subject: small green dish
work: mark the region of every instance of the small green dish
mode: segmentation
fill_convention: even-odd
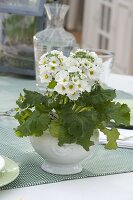
[[[5,161],[5,165],[3,170],[0,174],[0,187],[1,187],[10,183],[16,179],[18,177],[19,173],[19,166],[12,160],[6,157],[3,157]]]

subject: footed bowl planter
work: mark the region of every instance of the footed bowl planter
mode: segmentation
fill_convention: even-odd
[[[82,167],[81,163],[84,159],[88,159],[92,157],[95,151],[95,148],[98,141],[98,129],[106,136],[107,140],[106,149],[117,149],[117,143],[120,133],[115,127],[121,125],[130,126],[130,110],[126,104],[121,104],[115,101],[116,95],[116,91],[111,89],[105,88],[102,85],[100,78],[104,65],[102,59],[95,52],[91,52],[87,50],[79,49],[70,53],[69,57],[66,57],[61,51],[53,50],[42,55],[39,61],[39,75],[40,81],[44,88],[41,92],[32,91],[24,89],[22,94],[21,94],[16,102],[18,107],[16,109],[17,113],[14,117],[18,120],[19,124],[14,130],[18,137],[29,136],[32,144],[35,150],[44,160],[42,167],[44,171],[55,174],[60,174],[65,175],[78,173],[82,171]],[[112,128],[107,128],[111,122]]]
[[[92,157],[95,151],[95,148],[98,141],[98,134],[96,133],[92,136],[91,140],[94,141],[95,145],[91,146],[89,151],[87,151],[80,145],[74,143],[72,144],[64,144],[64,145],[60,147],[58,144],[58,139],[50,135],[51,134],[47,131],[45,131],[43,135],[39,137],[30,137],[30,140],[33,147],[38,154],[45,160],[43,164],[42,165],[42,169],[47,172],[55,174],[61,174],[63,175],[74,174],[78,173],[82,171],[82,167],[81,163],[84,159]]]

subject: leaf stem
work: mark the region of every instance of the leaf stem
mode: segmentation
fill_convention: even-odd
[[[72,108],[73,111],[75,112],[78,106],[75,104],[74,104]]]

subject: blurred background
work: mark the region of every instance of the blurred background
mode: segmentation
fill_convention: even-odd
[[[65,19],[64,26],[66,30],[70,32],[75,36],[76,40],[80,47],[84,48],[97,49],[104,49],[112,51],[115,53],[115,61],[114,66],[112,70],[115,73],[129,75],[133,75],[133,44],[132,46],[133,38],[133,0],[62,0],[61,3],[69,4],[70,8]],[[44,28],[46,24],[46,17],[43,5],[45,1],[37,0],[0,0],[0,71],[8,72],[13,71],[21,74],[21,72],[13,67],[25,68],[25,74],[28,73],[31,75],[33,75],[30,70],[34,68],[33,49],[33,35]],[[48,0],[47,2],[52,2],[52,0]],[[15,7],[19,5],[19,9]]]
[[[81,46],[84,48],[88,47],[92,49],[106,49],[115,52],[115,61],[114,66],[112,70],[116,73],[123,74],[133,75],[133,0],[76,0],[69,0],[70,8],[67,18],[66,27],[70,30],[74,30],[77,32],[74,32],[77,38],[78,42],[80,42]]]

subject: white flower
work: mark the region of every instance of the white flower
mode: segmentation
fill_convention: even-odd
[[[55,77],[55,81],[60,84],[67,85],[69,80],[69,73],[67,71],[63,70],[61,70],[61,71],[57,73]]]
[[[71,66],[68,68],[68,72],[72,72],[70,73],[77,72],[81,72],[82,70],[75,66]]]
[[[101,72],[101,69],[98,67],[94,66],[88,70],[88,75],[90,79],[95,81],[99,80]]]
[[[70,57],[69,56],[66,60],[65,64],[67,69],[71,67],[79,67],[79,63],[77,59]]]
[[[53,56],[49,58],[49,65],[56,66],[58,66],[60,63],[59,59],[55,56]]]
[[[47,66],[47,69],[50,73],[55,74],[59,71],[60,71],[60,67],[52,64],[53,63],[49,63]]]
[[[61,53],[58,57],[61,63],[64,63],[66,61],[67,57],[62,54]]]
[[[39,64],[42,65],[46,65],[48,61],[48,60],[46,56],[48,54],[43,54],[45,55],[42,55],[39,61]]]
[[[91,90],[91,84],[88,84],[85,90],[89,93]]]
[[[72,82],[77,85],[80,83],[80,79],[79,76],[75,75],[76,76],[72,76]]]
[[[54,91],[58,92],[60,94],[65,95],[66,91],[66,87],[64,85],[58,84],[54,87]]]
[[[86,70],[82,70],[79,74],[81,79],[83,79],[81,80],[87,79],[87,75]]]
[[[39,64],[38,69],[40,72],[45,69],[46,69],[46,66],[44,65],[40,65]]]
[[[60,56],[58,55],[63,55],[63,52],[61,51],[56,50],[52,50],[50,53],[54,55]]]
[[[86,80],[81,80],[78,85],[79,90],[82,92],[84,92],[89,84]]]
[[[96,66],[102,68],[103,63],[101,58],[97,57],[97,59],[95,59],[94,64]]]
[[[50,73],[48,73],[50,72],[46,70],[42,70],[40,73],[41,84],[42,83],[49,83],[52,79],[52,77]]]
[[[94,52],[89,52],[89,55],[95,59],[99,58],[98,57],[98,55]]]
[[[76,101],[80,96],[81,95],[77,92],[74,93],[69,95],[67,95],[70,100],[72,100]]]
[[[70,52],[70,57],[72,57],[76,54],[74,52]]]
[[[78,52],[89,53],[89,51],[84,49],[77,49],[75,53],[76,54]]]
[[[66,86],[66,91],[68,95],[74,94],[74,93],[78,91],[78,86],[71,81],[69,81],[69,82]]]
[[[79,62],[81,68],[89,68],[91,64],[89,60],[86,58],[82,58],[84,59],[80,59]]]

